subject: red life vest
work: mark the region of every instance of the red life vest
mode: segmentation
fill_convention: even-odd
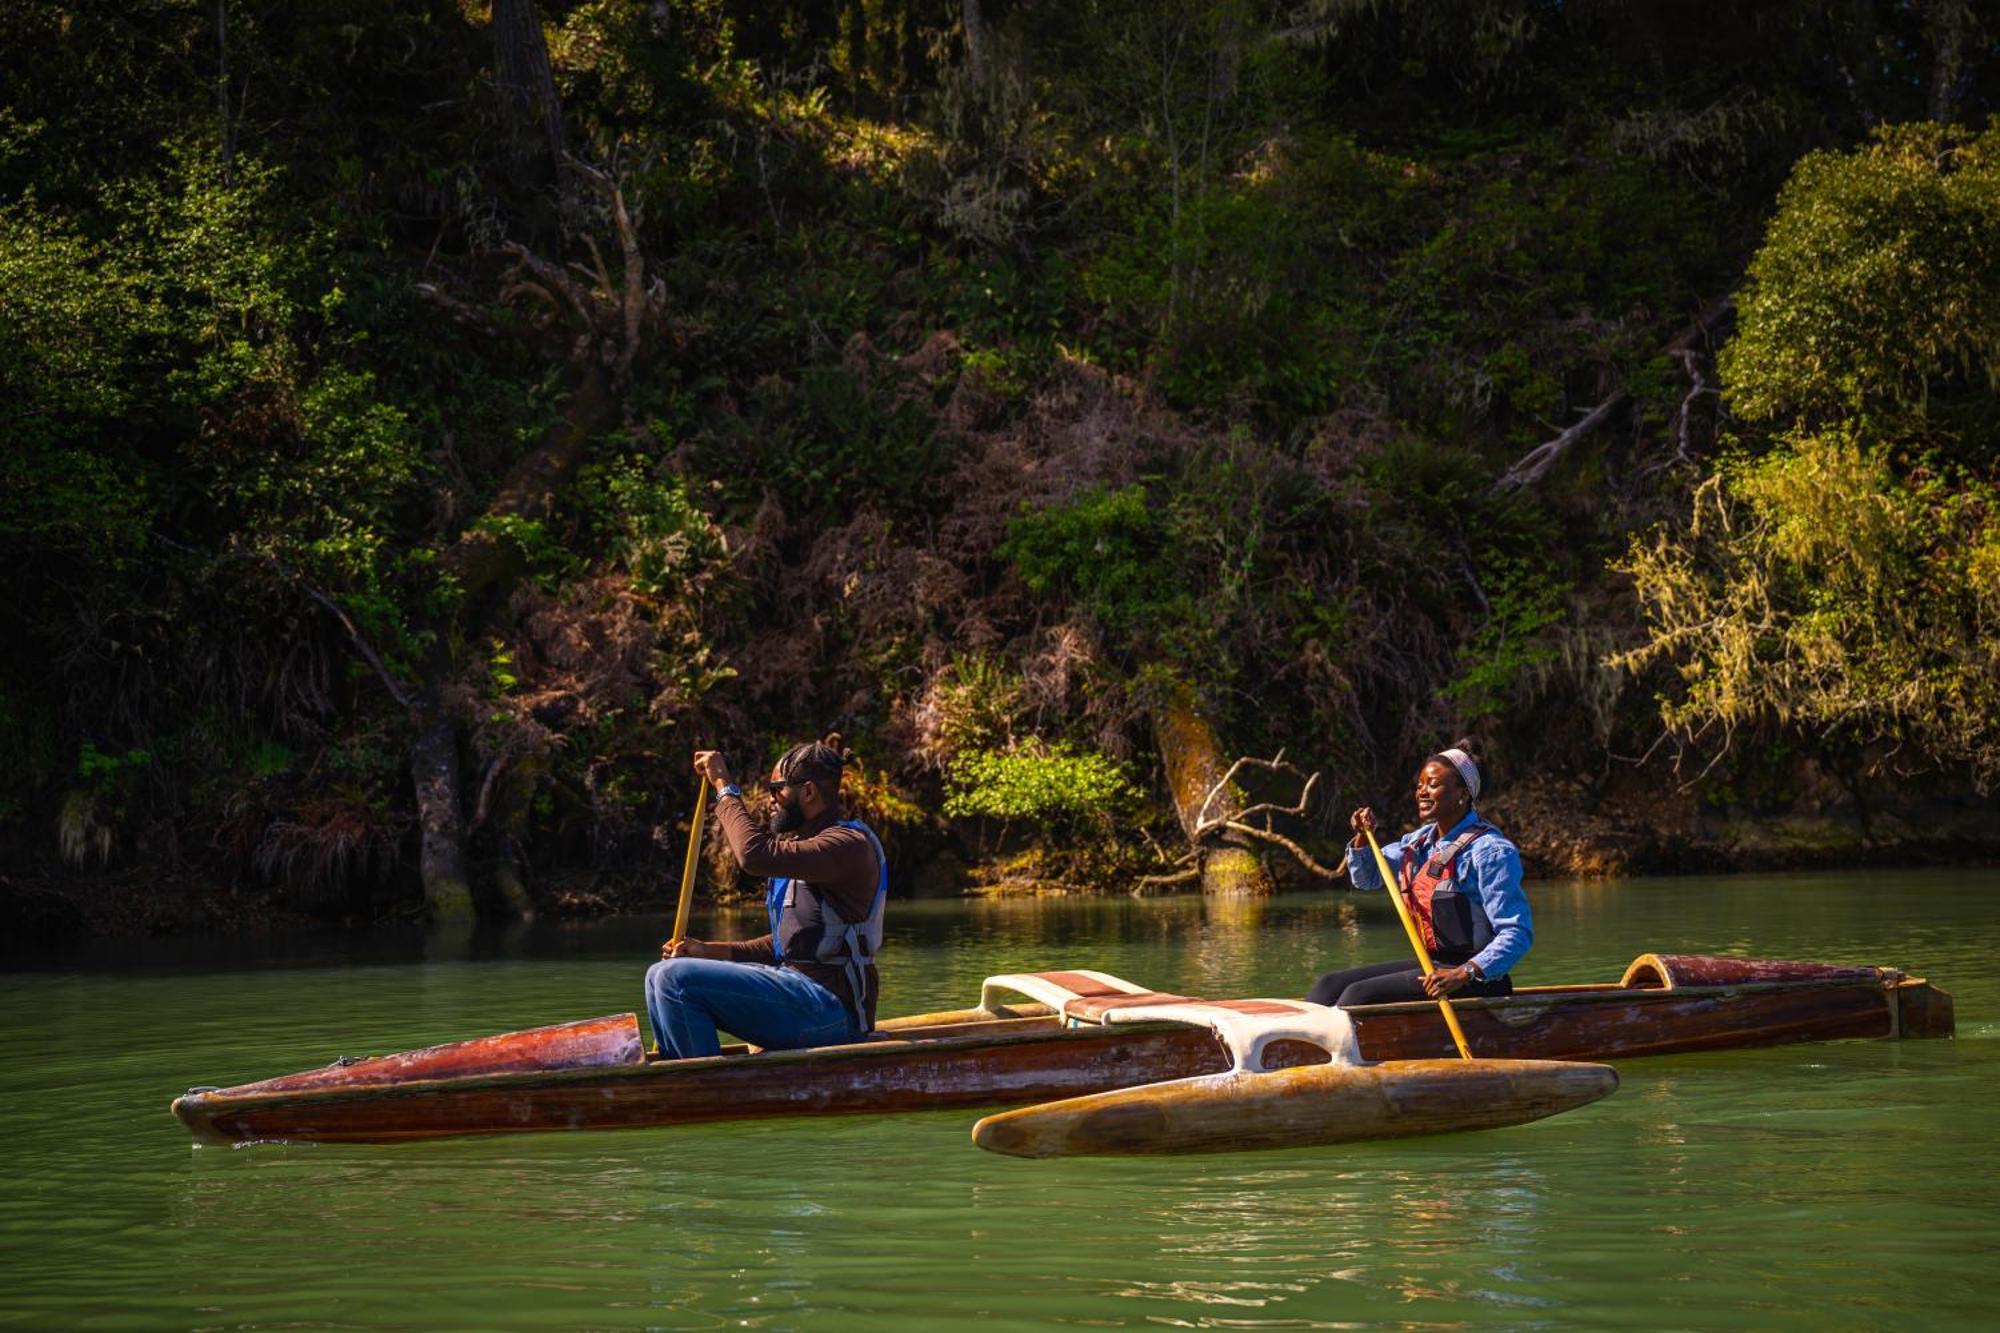
[[[1434,899],[1441,890],[1448,894],[1456,894],[1454,883],[1458,858],[1475,840],[1496,830],[1482,821],[1475,821],[1469,828],[1449,842],[1435,847],[1420,867],[1416,865],[1418,848],[1406,848],[1399,867],[1400,886],[1419,928],[1427,949],[1435,956],[1441,947],[1434,914]],[[1453,941],[1455,948],[1463,946],[1461,941]],[[1489,939],[1492,931],[1489,925],[1486,932]]]

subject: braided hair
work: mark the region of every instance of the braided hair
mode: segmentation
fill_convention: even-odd
[[[791,748],[779,761],[776,769],[785,779],[796,782],[813,781],[830,796],[837,794],[843,768],[856,762],[853,753],[845,749],[841,733],[830,732],[822,741],[802,743]]]

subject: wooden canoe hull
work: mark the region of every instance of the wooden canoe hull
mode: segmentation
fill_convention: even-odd
[[[812,1114],[883,1113],[1028,1104],[1228,1071],[1231,1061],[1212,1033],[1193,1027],[1139,1024],[1070,1028],[1040,1004],[1000,1011],[964,1010],[889,1020],[880,1040],[806,1051],[738,1053],[685,1061],[646,1061],[638,1050],[638,1024],[631,1014],[503,1035],[220,1089],[193,1090],[173,1103],[174,1113],[201,1139],[384,1142],[469,1134],[656,1126]],[[1837,969],[1752,980],[1720,980],[1775,965],[1724,959],[1742,969],[1734,975],[1667,957],[1662,978],[1628,974],[1621,984],[1524,990],[1507,999],[1455,1003],[1475,1056],[1523,1059],[1598,1060],[1837,1039],[1952,1035],[1950,994],[1883,969]],[[1435,1004],[1368,1006],[1351,1011],[1364,1060],[1442,1059],[1453,1050]],[[1325,1062],[1326,1052],[1300,1043],[1276,1043],[1265,1056],[1271,1067]]]
[[[979,1120],[971,1132],[974,1145],[998,1153],[1023,1157],[1186,1154],[1295,1148],[1520,1125],[1596,1101],[1618,1087],[1618,1074],[1603,1064],[1493,1059],[1400,1061],[1364,1066],[1322,1064],[1265,1072],[1234,1071],[1080,1097],[998,1113]]]

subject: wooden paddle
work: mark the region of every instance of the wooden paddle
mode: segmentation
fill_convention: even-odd
[[[679,943],[685,936],[690,912],[693,886],[698,862],[705,815],[705,807],[710,784],[704,776],[700,782],[696,804],[694,809],[672,936],[669,943]]]
[[[1434,971],[1433,963],[1418,928],[1404,899],[1400,884],[1392,872],[1371,831],[1364,827],[1363,832],[1366,837],[1377,867],[1405,929],[1424,975],[1429,977]],[[1458,1051],[1465,1060],[1473,1060],[1467,1041],[1448,998],[1440,994],[1437,1001]]]

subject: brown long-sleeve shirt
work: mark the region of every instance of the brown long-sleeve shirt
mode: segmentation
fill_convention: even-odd
[[[735,859],[746,873],[764,878],[792,878],[797,893],[816,895],[849,922],[864,920],[871,908],[881,873],[872,841],[861,831],[841,826],[839,809],[830,810],[792,834],[774,835],[752,818],[742,799],[725,795],[716,804],[716,816]],[[730,961],[781,965],[797,971],[824,986],[863,1014],[867,1027],[873,1027],[880,980],[872,963],[865,967],[866,996],[853,997],[843,965],[817,962],[812,956],[819,943],[816,932],[802,932],[798,937],[777,941],[768,933],[752,940],[724,942]],[[780,961],[775,944],[783,944],[786,956]]]

